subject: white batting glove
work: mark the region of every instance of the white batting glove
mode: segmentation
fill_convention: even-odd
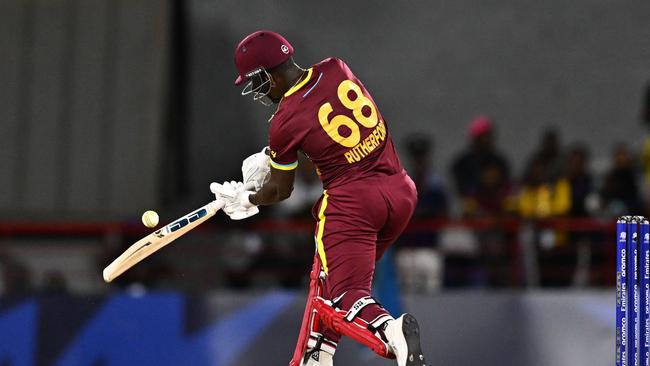
[[[255,192],[250,190],[253,184],[245,185],[241,182],[230,181],[232,182],[224,182],[223,184],[215,183],[211,183],[210,188],[211,192],[215,194],[216,198],[225,202],[225,204],[222,210],[233,220],[241,220],[257,214],[259,211],[258,207],[254,205],[250,202],[248,197]]]
[[[261,152],[256,153],[246,158],[242,164],[242,173],[244,185],[252,184],[254,188],[254,191],[258,191],[262,186],[265,183],[270,179],[270,158],[267,152],[267,147],[264,147]]]

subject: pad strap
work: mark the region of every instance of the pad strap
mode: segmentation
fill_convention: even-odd
[[[363,308],[371,304],[375,304],[377,303],[375,299],[369,296],[360,299],[355,302],[350,308],[345,317],[346,322],[352,322],[354,319],[360,312]]]
[[[337,343],[325,338],[319,333],[312,332],[308,341],[307,345],[308,351],[306,352],[312,351],[316,351],[321,350],[333,355],[336,353]]]

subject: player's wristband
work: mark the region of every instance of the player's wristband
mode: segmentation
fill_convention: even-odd
[[[273,168],[281,170],[292,170],[296,169],[298,165],[298,161],[296,160],[295,162],[287,164],[281,164],[276,162],[271,159],[270,162],[270,164]]]

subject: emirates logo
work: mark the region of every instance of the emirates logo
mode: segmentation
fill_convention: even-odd
[[[288,46],[283,44],[281,47],[281,51],[285,54],[288,54],[289,53],[289,49]]]

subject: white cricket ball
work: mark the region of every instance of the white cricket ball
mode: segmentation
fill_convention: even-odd
[[[142,222],[146,227],[151,228],[155,227],[157,226],[159,221],[159,217],[157,213],[155,211],[149,210],[145,212],[144,212],[142,216]]]

